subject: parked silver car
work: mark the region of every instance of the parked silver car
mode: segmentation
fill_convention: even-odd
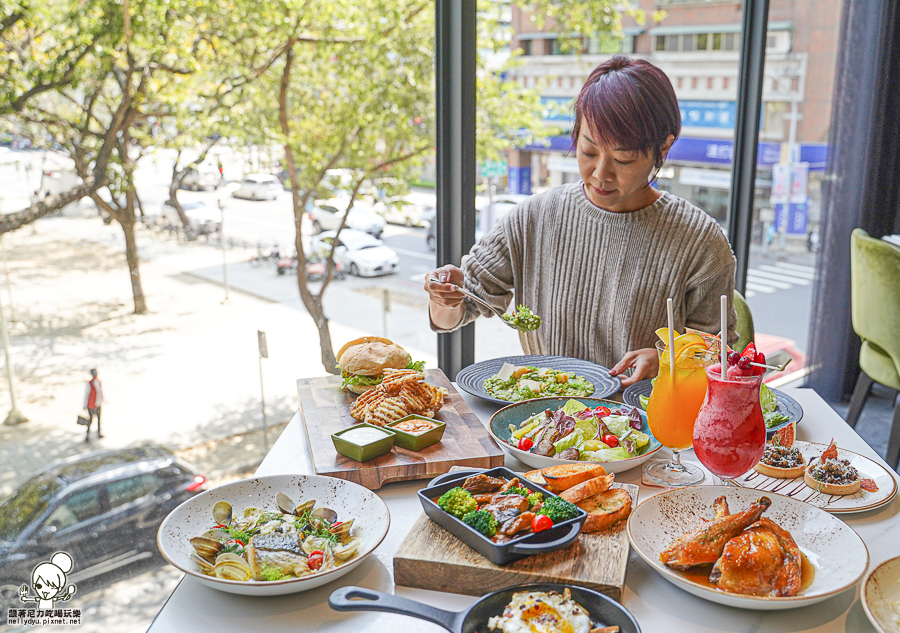
[[[285,190],[280,180],[275,176],[268,174],[248,174],[241,182],[239,187],[233,191],[232,196],[238,198],[243,198],[253,200],[274,200]]]
[[[344,228],[341,232],[337,242],[334,258],[344,269],[357,276],[369,277],[394,273],[399,263],[399,257],[396,252],[381,241],[366,233],[357,230]],[[335,242],[336,231],[327,231],[311,237],[311,256],[327,257]]]
[[[323,231],[337,230],[340,226],[346,213],[350,200],[349,196],[324,200],[317,200],[309,211],[310,218],[315,232],[319,233]],[[373,209],[372,205],[362,200],[355,200],[345,223],[345,227],[370,234],[376,238],[380,237],[386,223],[385,219]]]

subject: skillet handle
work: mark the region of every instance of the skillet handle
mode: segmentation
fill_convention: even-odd
[[[329,606],[333,609],[339,611],[378,611],[401,614],[431,622],[441,626],[452,633],[460,633],[461,614],[442,610],[414,601],[370,589],[354,586],[347,586],[334,591],[329,598]]]
[[[523,543],[512,546],[511,551],[518,554],[532,554],[538,552],[546,552],[558,550],[566,546],[577,537],[582,527],[579,523],[575,523],[570,526],[569,532],[555,541],[529,544],[530,543]]]

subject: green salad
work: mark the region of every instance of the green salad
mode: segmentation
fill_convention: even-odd
[[[763,414],[766,427],[770,429],[788,421],[789,417],[777,411],[777,397],[774,392],[763,383],[760,389],[760,403]],[[649,401],[649,397],[640,395],[639,400],[642,408],[646,411]],[[655,384],[655,378],[651,384]]]
[[[483,386],[491,396],[506,401],[515,402],[542,397],[560,396],[581,397],[590,396],[594,391],[594,384],[588,381],[582,376],[578,376],[574,373],[543,367],[522,366],[518,367],[505,362],[498,373],[484,381]]]
[[[518,426],[509,425],[511,434],[507,442],[516,448],[540,455],[559,459],[577,461],[606,462],[626,459],[643,454],[649,446],[650,435],[641,431],[643,421],[638,411],[632,407],[613,409],[602,405],[592,409],[579,401],[571,399],[556,411],[545,410],[521,422]]]
[[[541,325],[541,318],[533,313],[529,308],[523,305],[519,305],[516,311],[502,315],[501,318],[506,322],[521,332],[534,331]]]

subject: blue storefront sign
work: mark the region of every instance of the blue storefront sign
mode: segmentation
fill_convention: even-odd
[[[531,166],[516,167],[510,166],[508,171],[507,188],[508,193],[515,194],[522,194],[529,195],[532,193],[531,186]]]
[[[574,99],[569,97],[541,97],[540,100],[543,111],[543,120],[561,123],[567,123],[570,127],[573,123],[573,105]]]
[[[789,234],[794,234],[801,235],[806,234],[808,221],[808,205],[806,201],[802,203],[790,203],[789,205],[782,203],[775,204],[775,226],[777,230],[784,230]]]
[[[710,101],[691,100],[678,102],[683,126],[733,129],[735,124],[735,102],[729,101]]]

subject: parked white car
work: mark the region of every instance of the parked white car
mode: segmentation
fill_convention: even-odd
[[[395,251],[367,233],[352,229],[345,228],[340,233],[335,250],[335,259],[344,269],[354,275],[368,277],[394,273],[399,264],[399,256]],[[336,231],[326,231],[311,238],[311,252],[313,256],[327,257],[335,241]]]
[[[346,214],[350,199],[346,197],[316,200],[309,212],[314,231],[318,233],[324,231],[337,230]],[[385,218],[378,214],[369,203],[361,200],[355,200],[345,223],[345,227],[370,234],[376,238],[380,236],[386,224]]]
[[[375,210],[385,218],[387,222],[409,226],[427,226],[427,224],[434,215],[434,211],[436,207],[436,196],[431,194],[412,192],[404,196],[400,196],[385,198],[374,205]]]
[[[205,190],[215,190],[220,185],[222,178],[218,171],[207,169],[199,169],[190,168],[181,180],[181,188],[194,191]]]
[[[279,178],[269,174],[251,174],[244,177],[237,189],[233,191],[232,196],[238,198],[243,198],[253,200],[274,200],[285,190]]]

